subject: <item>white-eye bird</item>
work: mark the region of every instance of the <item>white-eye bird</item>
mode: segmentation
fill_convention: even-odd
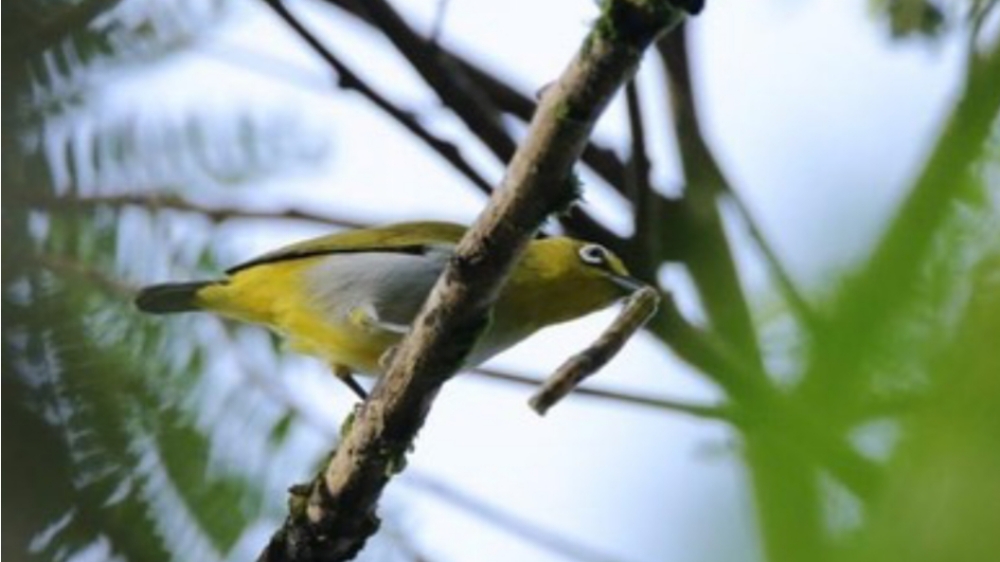
[[[411,222],[342,232],[297,243],[263,255],[229,269],[219,280],[158,284],[141,289],[135,300],[139,309],[152,313],[207,311],[238,320],[262,324],[287,338],[291,349],[318,357],[329,363],[335,374],[363,399],[364,391],[352,377],[352,372],[376,375],[381,371],[380,358],[403,337],[467,228],[445,222]],[[465,364],[473,367],[544,327],[573,319],[605,307],[643,285],[629,275],[621,260],[602,246],[564,237],[551,237],[531,241],[499,293],[488,327],[478,338]]]

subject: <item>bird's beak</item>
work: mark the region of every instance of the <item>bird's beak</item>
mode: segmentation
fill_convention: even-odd
[[[614,284],[623,289],[626,293],[630,294],[641,288],[645,287],[647,284],[633,277],[625,275],[611,274],[611,279]]]

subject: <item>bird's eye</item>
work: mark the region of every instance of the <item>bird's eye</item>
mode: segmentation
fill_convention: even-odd
[[[592,265],[602,265],[607,263],[608,253],[606,249],[599,245],[593,244],[588,244],[583,246],[579,250],[579,257],[584,263]]]

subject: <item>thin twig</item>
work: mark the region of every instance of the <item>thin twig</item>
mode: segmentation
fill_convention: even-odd
[[[71,274],[81,278],[91,283],[102,291],[115,298],[130,297],[135,293],[136,287],[110,275],[94,267],[69,257],[46,254],[31,257],[41,266],[58,272]]]
[[[516,90],[505,81],[498,78],[478,65],[439,44],[432,44],[434,55],[437,59],[446,60],[445,68],[458,68],[461,72],[453,74],[451,78],[458,81],[468,80],[490,99],[490,106],[494,106],[500,111],[517,117],[524,122],[530,122],[538,103],[530,96]],[[590,140],[584,151],[581,161],[595,171],[603,180],[616,189],[624,190],[625,166],[613,149],[601,146]],[[388,35],[393,32],[380,26],[366,7],[367,2],[360,0],[323,0],[331,5]]]
[[[360,7],[368,15],[367,20],[380,30],[423,78],[439,98],[493,154],[503,165],[508,163],[516,147],[515,140],[500,119],[501,113],[492,100],[480,86],[468,76],[465,70],[436,45],[416,32],[396,10],[386,0],[365,0]],[[561,216],[560,220],[575,234],[614,249],[621,240],[608,228],[577,207],[574,212]],[[530,113],[524,120],[530,119]]]
[[[401,480],[402,484],[429,495],[526,542],[540,547],[571,560],[595,561],[608,561],[616,559],[534,522],[530,522],[518,515],[491,504],[453,486],[429,473],[418,470],[409,470]],[[307,409],[286,390],[259,375],[249,365],[240,370],[248,382],[275,401],[330,442],[335,444],[340,438],[340,432],[336,426],[321,416]]]
[[[416,489],[428,492],[452,505],[474,514],[479,518],[526,541],[563,556],[570,560],[589,562],[611,562],[622,558],[602,552],[592,546],[585,546],[575,539],[569,539],[530,521],[502,510],[454,487],[441,480],[422,473],[409,473],[401,480]]]
[[[819,326],[818,318],[796,287],[794,282],[749,210],[726,177],[704,138],[700,124],[690,69],[685,30],[683,26],[677,33],[659,42],[657,46],[669,83],[674,119],[675,135],[690,189],[691,204],[703,207],[690,214],[696,217],[702,217],[702,222],[708,222],[708,216],[717,214],[717,210],[708,210],[704,207],[714,206],[714,194],[727,194],[739,212],[753,240],[761,251],[781,293],[795,315],[805,327],[814,330]],[[721,287],[716,294],[733,294],[732,288]],[[746,309],[745,303],[730,303],[734,310]],[[721,277],[710,272],[703,275],[708,278],[716,279]],[[699,198],[705,198],[705,203],[695,203]],[[693,264],[692,270],[705,269]],[[719,309],[726,307],[719,303]]]
[[[476,85],[463,75],[462,70],[445,57],[439,56],[440,51],[428,40],[419,35],[386,0],[364,0],[360,5],[374,23],[435,92],[443,103],[451,109],[490,150],[503,163],[508,163],[516,148],[516,143],[500,121],[500,115],[491,101]]]
[[[580,386],[573,390],[571,397],[586,397],[623,405],[646,407],[661,411],[677,412],[703,419],[716,420],[731,422],[737,421],[731,408],[725,405],[696,404],[687,401],[642,395],[585,386]],[[541,386],[545,381],[539,378],[487,368],[475,368],[468,373],[491,379],[533,388]]]
[[[634,274],[650,283],[655,280],[656,270],[662,262],[661,255],[664,227],[678,228],[678,223],[670,222],[672,217],[662,216],[659,211],[663,207],[657,203],[662,199],[652,186],[651,166],[641,101],[637,81],[633,80],[625,88],[626,107],[631,137],[631,152],[628,164],[628,177],[627,194],[633,206],[633,218],[632,251],[628,254]]]
[[[778,284],[778,290],[799,322],[812,334],[817,334],[823,328],[823,321],[803,296],[771,244],[760,228],[752,213],[741,196],[734,190],[727,186],[725,192],[725,196],[734,206],[746,227],[748,232],[763,256],[774,279]]]
[[[659,300],[658,291],[648,286],[635,291],[627,300],[620,314],[595,342],[583,351],[572,356],[557,369],[531,398],[528,403],[539,415],[543,415],[560,400],[568,394],[586,378],[594,374],[611,360],[621,349],[630,337],[636,333],[653,315],[656,311]]]
[[[371,225],[368,222],[289,208],[282,210],[254,210],[235,207],[210,206],[193,202],[175,194],[118,194],[112,195],[74,196],[48,197],[18,200],[18,204],[53,210],[65,209],[70,210],[98,207],[116,207],[135,206],[154,211],[163,209],[200,214],[215,222],[219,222],[232,219],[276,219],[308,221],[346,228],[362,228]]]
[[[286,8],[281,0],[264,0],[286,24],[300,36],[337,74],[339,86],[345,89],[354,90],[366,98],[435,151],[468,179],[476,187],[484,193],[491,193],[492,186],[462,155],[457,146],[432,134],[415,119],[412,113],[399,108],[365,82],[314,35]]]

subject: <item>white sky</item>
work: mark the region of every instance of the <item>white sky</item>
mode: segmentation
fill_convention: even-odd
[[[762,1],[712,0],[693,26],[696,82],[708,136],[725,168],[798,278],[813,283],[864,252],[933,138],[962,70],[957,40],[935,49],[919,42],[889,43],[884,30],[869,19],[865,0]],[[721,426],[666,414],[571,399],[541,420],[526,407],[526,391],[466,377],[448,385],[421,436],[410,466],[588,545],[630,561],[758,560],[751,503],[730,434]],[[323,64],[267,10],[253,2],[245,4],[211,39],[140,74],[115,79],[103,99],[109,111],[134,106],[181,113],[191,107],[227,109],[251,102],[301,116],[308,130],[330,145],[330,157],[319,167],[263,181],[238,193],[243,199],[251,188],[261,206],[291,203],[337,214],[387,221],[420,217],[471,221],[483,199],[445,164],[354,94],[322,90],[328,79]],[[552,80],[575,52],[597,10],[591,0],[449,0],[442,41],[531,92]],[[405,478],[392,484],[385,505],[401,516],[420,549],[432,560],[494,560],[555,561],[561,558],[501,533],[405,484]],[[418,110],[441,135],[463,139],[461,127],[443,118],[434,101],[385,41],[313,0],[288,3],[343,58],[401,105]],[[638,338],[598,378],[604,385],[682,397],[713,399],[715,391],[651,341]],[[535,374],[545,373],[607,325],[612,311],[547,332],[498,359],[496,364]],[[306,374],[290,373],[287,387],[335,424],[350,402],[316,363],[296,362]],[[281,229],[233,228],[216,246],[235,260],[317,231],[303,227]],[[233,50],[287,62],[292,74],[319,87],[311,89],[250,71],[230,62]],[[653,128],[657,179],[667,188],[679,180],[665,127]],[[624,213],[597,185],[586,193],[597,213],[624,228]],[[597,135],[620,146],[624,112],[620,105],[610,108]],[[438,0],[394,1],[426,30]],[[649,64],[641,78],[649,110],[665,119],[662,101],[653,99],[660,73]],[[740,253],[754,295],[763,296],[767,284],[751,250]],[[461,146],[495,180],[503,170],[479,146]],[[248,558],[264,535],[255,532],[233,558]],[[287,474],[287,482],[300,480],[303,474]]]

